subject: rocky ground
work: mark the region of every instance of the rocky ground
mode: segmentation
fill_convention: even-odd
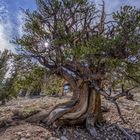
[[[0,106],[0,140],[130,140],[140,140],[140,95],[137,91],[137,93],[134,93],[134,101],[127,100],[124,98],[119,99],[118,102],[122,111],[122,113],[127,123],[128,124],[124,124],[119,117],[116,109],[112,104],[105,101],[103,101],[103,105],[105,105],[109,110],[109,112],[104,113],[104,117],[106,121],[106,123],[96,127],[97,133],[95,138],[90,135],[85,128],[84,124],[81,126],[65,126],[61,128],[49,128],[45,126],[42,124],[32,124],[25,121],[26,119],[27,118],[34,114],[39,112],[45,110],[49,111],[52,107],[59,103],[65,102],[65,101],[69,100],[69,97],[58,98],[54,97],[43,97],[31,99],[27,98],[21,98],[17,100],[13,100],[8,103],[4,106]]]

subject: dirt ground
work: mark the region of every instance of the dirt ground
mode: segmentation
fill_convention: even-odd
[[[0,140],[125,140],[129,139],[134,140],[140,140],[140,93],[136,92],[138,93],[134,93],[134,101],[127,100],[124,98],[119,99],[118,102],[122,111],[122,113],[127,123],[128,124],[124,124],[121,119],[120,119],[116,109],[112,104],[103,100],[103,106],[106,106],[109,110],[109,112],[104,113],[104,118],[107,122],[99,126],[97,124],[97,133],[96,137],[91,136],[87,131],[85,128],[84,124],[80,126],[66,126],[59,128],[48,127],[42,124],[36,124],[30,123],[24,120],[32,115],[41,111],[48,111],[54,106],[59,103],[60,103],[64,102],[70,99],[70,97],[61,97],[63,98],[55,97],[43,97],[31,99],[27,98],[20,98],[16,100],[13,100],[8,103],[4,106],[0,106]]]

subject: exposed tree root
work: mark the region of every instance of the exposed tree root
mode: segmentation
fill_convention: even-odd
[[[95,91],[95,90],[90,88],[87,83],[85,83],[81,85],[80,88],[78,86],[76,91],[78,95],[78,96],[73,96],[71,100],[65,103],[55,106],[49,113],[45,114],[45,112],[43,112],[35,116],[28,118],[27,121],[32,122],[36,121],[45,123],[45,124],[49,125],[56,124],[59,126],[65,125],[63,124],[70,125],[81,124],[85,126],[92,136],[96,136],[97,135],[96,130],[95,128],[97,123],[101,122],[103,120],[102,116],[101,105],[101,99],[100,94]],[[75,99],[73,98],[75,97]]]
[[[65,124],[69,125],[82,124],[85,126],[92,136],[96,136],[97,132],[96,134],[95,124],[98,122],[102,121],[101,102],[100,94],[96,93],[95,90],[89,88],[87,84],[83,84],[83,86],[78,90],[80,91],[79,98],[75,100],[74,101],[72,97],[72,100],[64,104],[60,104],[50,111],[47,118],[42,121],[48,124],[46,125],[50,125],[56,122],[58,122],[59,125]]]
[[[60,105],[55,108],[50,112],[48,117],[47,120],[46,119],[48,125],[49,125],[55,121],[55,120],[59,119],[64,122],[68,122],[73,124],[75,121],[80,120],[78,121],[84,120],[82,119],[86,117],[83,117],[83,114],[85,114],[87,110],[88,106],[88,89],[87,85],[84,85],[82,89],[81,90],[79,97],[79,99],[75,101],[71,100],[71,101],[63,105]]]

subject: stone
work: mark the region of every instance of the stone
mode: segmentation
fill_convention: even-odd
[[[97,132],[95,128],[93,127],[89,129],[88,129],[90,133],[93,137],[96,137],[97,136]]]
[[[19,140],[28,140],[24,137]]]
[[[17,132],[16,134],[20,137],[24,137],[24,134],[21,132]]]
[[[17,132],[17,135],[21,136],[22,134],[22,132]]]
[[[136,113],[140,114],[140,105],[138,104],[134,106],[134,111],[135,109]]]
[[[26,135],[26,138],[29,138],[31,136],[28,132]]]
[[[61,136],[61,138],[59,139],[64,140],[68,140],[65,136]]]
[[[47,140],[61,140],[59,138],[55,137],[51,137]]]

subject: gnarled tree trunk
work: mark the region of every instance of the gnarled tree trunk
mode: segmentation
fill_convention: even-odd
[[[49,124],[49,125],[56,121],[66,124],[79,124],[85,122],[86,122],[86,126],[88,130],[92,133],[92,129],[94,128],[96,122],[100,122],[102,120],[101,103],[101,99],[100,94],[95,92],[95,90],[89,87],[88,83],[83,83],[85,84],[82,84],[78,87],[75,88],[74,93],[74,94],[71,100],[65,104],[63,104],[59,105],[52,110],[49,114],[47,120],[47,124]]]

